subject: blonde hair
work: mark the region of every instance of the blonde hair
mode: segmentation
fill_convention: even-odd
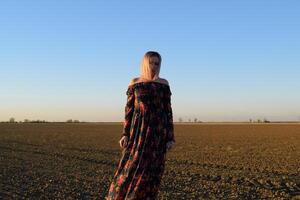
[[[141,72],[140,76],[142,79],[154,80],[158,79],[159,78],[159,74],[161,65],[161,60],[162,62],[161,55],[157,52],[153,51],[149,51],[145,53],[141,63]],[[152,79],[151,74],[151,70],[149,66],[149,62],[151,57],[155,57],[159,58],[159,64],[158,69],[155,75]]]

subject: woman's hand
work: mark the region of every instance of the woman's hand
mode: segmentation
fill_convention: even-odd
[[[169,141],[168,143],[167,141],[166,148],[167,146],[167,151],[171,150],[174,146],[175,144],[175,142],[173,141]]]
[[[128,144],[128,136],[124,136],[120,139],[119,143],[121,148],[126,148]]]

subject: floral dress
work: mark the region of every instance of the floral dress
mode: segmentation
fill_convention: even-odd
[[[127,147],[123,149],[122,156],[120,160],[112,182],[109,188],[107,199],[116,200],[153,200],[157,198],[158,193],[161,180],[165,168],[166,152],[166,143],[170,141],[175,142],[173,130],[173,120],[171,104],[171,93],[169,85],[154,81],[148,82],[138,82],[132,85],[128,86],[127,95],[127,102],[125,108],[125,119],[123,125],[123,132],[121,136],[128,136],[129,138]]]

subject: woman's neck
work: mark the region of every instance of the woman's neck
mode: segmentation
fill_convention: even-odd
[[[148,79],[140,77],[140,80],[149,81],[156,81],[160,79],[158,76],[155,80],[153,76],[152,79]]]

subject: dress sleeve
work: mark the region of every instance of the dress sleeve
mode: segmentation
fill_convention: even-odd
[[[135,99],[134,94],[134,88],[129,86],[126,93],[127,95],[127,102],[125,108],[125,119],[123,123],[123,129],[121,137],[126,136],[130,137],[130,128],[133,114],[134,110],[134,103]]]
[[[169,142],[171,141],[175,142],[174,131],[173,119],[173,115],[171,103],[171,96],[172,94],[170,89],[168,86],[167,92],[165,98],[165,105],[167,117],[167,141],[165,142]]]

